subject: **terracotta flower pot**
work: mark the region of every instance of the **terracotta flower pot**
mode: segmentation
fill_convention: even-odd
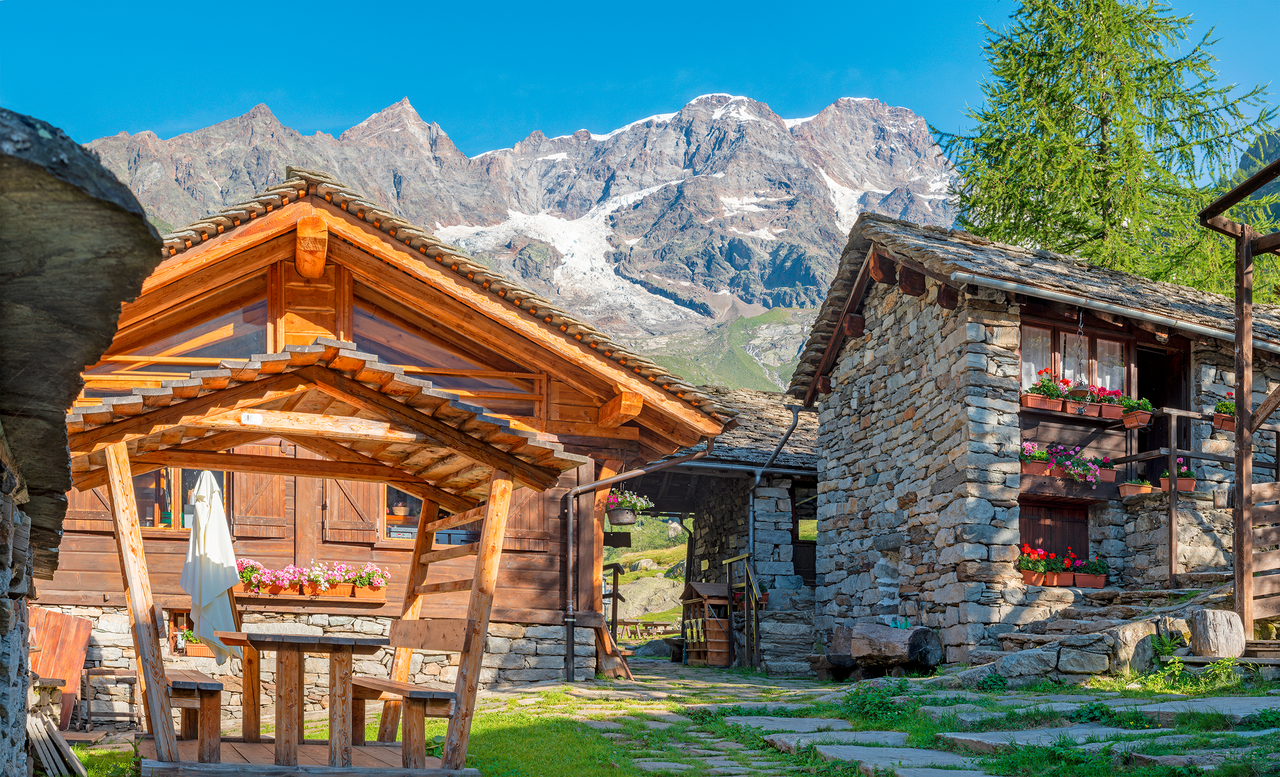
[[[1063,412],[1074,415],[1087,416],[1096,416],[1096,406],[1094,406],[1095,412],[1090,412],[1090,403],[1079,401],[1074,401],[1066,398],[1063,402]]]
[[[1099,575],[1076,572],[1074,576],[1075,587],[1100,589],[1105,587],[1107,577],[1105,574]]]
[[[274,596],[285,595],[296,591],[296,587],[292,586],[288,586],[271,585],[262,588],[261,593]]]
[[[1100,467],[1098,471],[1098,481],[1104,483],[1114,483],[1116,480],[1117,472],[1114,468],[1110,469]]]
[[[301,584],[301,594],[309,596],[316,596],[327,595],[328,591],[322,588],[320,583],[310,582],[305,582]]]
[[[1177,490],[1181,492],[1194,492],[1196,489],[1196,478],[1180,477],[1177,480]],[[1161,490],[1166,491],[1170,490],[1170,478],[1161,478],[1160,483]]]
[[[212,649],[203,643],[199,642],[186,642],[184,650],[187,657],[214,657],[214,653]]]
[[[635,511],[627,508],[615,508],[606,511],[609,523],[616,526],[625,525],[634,525],[637,521],[637,517]]]
[[[354,596],[355,585],[352,583],[335,583],[330,585],[326,596],[334,598],[350,598]]]
[[[1050,467],[1047,461],[1021,461],[1021,474],[1028,475],[1038,475],[1043,476],[1049,474]]]
[[[1049,471],[1049,476],[1059,478],[1066,478],[1066,468],[1062,465],[1054,465]]]
[[[1153,486],[1129,483],[1123,483],[1118,486],[1121,497],[1126,497],[1144,494],[1149,494],[1154,492]]]
[[[1062,411],[1062,400],[1048,397],[1038,394],[1021,394],[1021,403],[1023,407],[1053,411]]]
[[[359,586],[355,586],[353,594],[354,598],[363,599],[385,599],[385,587]]]
[[[233,587],[233,591],[236,593],[250,594],[254,593],[252,585],[242,582]]]
[[[1230,432],[1235,432],[1235,417],[1231,415],[1215,412],[1214,417],[1214,429]]]
[[[1074,573],[1068,572],[1047,572],[1045,575],[1045,585],[1059,587],[1069,587],[1073,585],[1074,581]]]
[[[1021,573],[1024,584],[1029,585],[1044,585],[1045,581],[1045,573],[1027,570],[1021,570]]]
[[[1128,429],[1135,429],[1142,428],[1148,425],[1152,416],[1152,412],[1140,411],[1133,411],[1122,413],[1123,426]]]
[[[1100,406],[1100,417],[1115,420],[1121,419],[1123,414],[1123,409],[1120,405],[1108,403],[1102,403]]]

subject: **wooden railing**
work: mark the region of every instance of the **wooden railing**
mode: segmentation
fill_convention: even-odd
[[[619,563],[614,563],[603,567],[602,572],[612,573],[612,589],[605,594],[611,599],[610,629],[614,645],[618,643],[618,603],[626,600],[619,591],[619,577],[624,571]]]
[[[755,670],[761,665],[759,623],[759,611],[761,594],[748,554],[742,554],[722,561],[726,571],[729,592],[728,601],[729,647],[730,653],[729,666],[733,667],[735,660],[735,641],[733,636],[734,590],[743,590],[743,595],[745,656],[747,665]],[[742,582],[735,582],[734,565],[741,562],[742,574]]]

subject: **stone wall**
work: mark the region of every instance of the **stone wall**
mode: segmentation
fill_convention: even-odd
[[[0,597],[0,777],[27,774],[26,741],[26,723],[30,675],[28,645],[28,621],[27,598],[30,594],[32,561],[29,539],[31,521],[20,507],[19,500],[25,498],[25,491],[13,470],[0,462],[0,576],[6,595]],[[0,449],[4,446],[3,435],[0,431]]]
[[[1090,556],[1101,555],[1112,570],[1109,584],[1133,588],[1166,588],[1169,582],[1168,495],[1161,492],[1096,504],[1089,511]],[[1231,509],[1215,508],[1212,493],[1205,491],[1179,493],[1178,498],[1178,556],[1180,581],[1210,580],[1212,576],[1229,574],[1232,570],[1233,517]]]
[[[930,279],[923,297],[904,296],[895,285],[874,284],[864,305],[865,335],[847,342],[831,374],[833,392],[822,399],[820,411],[819,519],[815,630],[825,643],[836,623],[863,620],[891,621],[899,618],[941,630],[949,661],[964,661],[970,648],[1019,617],[1024,591],[1013,563],[1018,554],[1019,332],[1018,308],[997,291],[963,296],[959,308],[951,312],[934,304],[939,286]]]
[[[748,477],[736,478],[705,479],[704,483],[713,484],[697,495],[694,518],[691,526],[693,547],[692,569],[687,572],[687,581],[721,583],[726,582],[726,568],[721,561],[746,552],[747,540],[748,487],[751,481]]]
[[[479,680],[480,688],[499,687],[562,678],[564,674],[565,627],[491,623]],[[85,666],[136,669],[134,650],[125,608],[51,607],[47,608],[94,621]],[[297,615],[293,614],[244,613],[245,628],[250,631],[371,636],[388,636],[392,619],[321,614]],[[241,662],[234,658],[219,667],[214,659],[171,654],[164,644],[162,650],[166,667],[195,669],[221,678],[225,688],[222,699],[224,723],[241,719]],[[460,654],[413,652],[410,682],[439,690],[453,690]],[[318,712],[328,708],[328,660],[322,656],[306,656],[304,671],[306,712]],[[97,678],[89,702],[95,715],[106,711],[127,712],[132,708],[130,685]],[[596,668],[594,635],[591,629],[575,630],[575,665],[578,678],[593,679]],[[355,658],[355,673],[387,678],[394,650],[385,646],[378,654]],[[270,705],[274,699],[275,653],[262,655],[263,704]],[[265,721],[271,713],[269,706],[263,714]],[[120,721],[117,727],[128,727],[128,721]]]

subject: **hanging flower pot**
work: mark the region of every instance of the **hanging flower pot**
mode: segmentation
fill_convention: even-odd
[[[637,521],[637,517],[635,511],[629,508],[614,508],[606,511],[608,519],[610,524],[615,526],[634,525]]]
[[[1152,412],[1138,410],[1123,412],[1122,419],[1124,427],[1128,429],[1137,429],[1145,427],[1149,424],[1152,416]]]
[[[1091,403],[1083,401],[1075,401],[1071,399],[1065,399],[1063,402],[1063,411],[1069,414],[1087,417],[1097,417],[1100,406],[1095,403]]]
[[[1222,413],[1215,412],[1214,417],[1214,429],[1230,432],[1234,432],[1236,424],[1235,416]]]

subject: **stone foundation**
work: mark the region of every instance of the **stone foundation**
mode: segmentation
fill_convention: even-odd
[[[1162,492],[1098,504],[1091,508],[1089,516],[1090,555],[1101,555],[1112,569],[1108,584],[1132,588],[1169,588],[1168,495]],[[1226,575],[1232,572],[1233,517],[1230,509],[1214,508],[1212,492],[1182,492],[1178,496],[1178,575]]]
[[[491,623],[479,678],[481,689],[560,679],[564,676],[565,628],[561,626]],[[95,622],[86,659],[86,667],[136,669],[134,650],[125,608],[76,607],[47,607]],[[392,618],[358,617],[323,614],[297,615],[290,614],[244,613],[245,628],[250,631],[373,636],[388,636]],[[241,661],[233,657],[220,667],[212,658],[174,655],[162,644],[165,667],[194,669],[220,678],[224,684],[222,704],[224,722],[239,721],[242,715]],[[440,690],[454,690],[460,654],[413,652],[409,682]],[[306,712],[318,712],[328,708],[328,659],[322,656],[306,656],[304,670]],[[129,712],[132,708],[130,684],[95,678],[92,696],[87,700],[95,715],[104,712]],[[594,631],[580,628],[575,631],[575,675],[586,680],[593,679],[596,669]],[[394,650],[386,646],[373,656],[356,656],[353,669],[357,674],[388,678]],[[263,685],[264,721],[269,719],[274,695],[275,653],[262,655],[261,674]],[[129,721],[104,721],[101,727],[128,728]],[[73,720],[82,719],[82,706]]]

